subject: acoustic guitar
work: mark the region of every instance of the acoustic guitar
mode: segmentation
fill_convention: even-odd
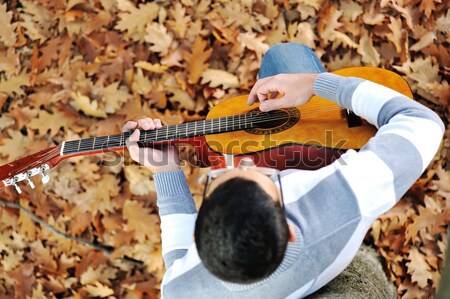
[[[248,106],[245,95],[223,101],[212,109],[204,120],[174,125],[168,125],[156,130],[141,131],[140,146],[148,146],[171,143],[189,143],[196,149],[198,166],[209,166],[213,168],[228,167],[238,163],[242,157],[251,156],[257,166],[273,167],[281,170],[286,168],[315,169],[328,165],[349,149],[360,149],[376,132],[376,128],[349,111],[343,109],[333,102],[316,96],[302,106],[268,112],[259,112],[258,103]],[[61,161],[71,157],[125,150],[125,140],[130,136],[130,131],[118,134],[69,141],[6,164],[0,167],[0,189],[13,185],[20,194],[21,192],[18,182],[27,181],[31,188],[35,188],[31,177],[38,175],[44,184],[49,181],[48,170],[54,167]],[[359,77],[384,85],[412,98],[410,87],[402,77],[390,71],[372,67],[354,67],[333,72],[338,75]]]

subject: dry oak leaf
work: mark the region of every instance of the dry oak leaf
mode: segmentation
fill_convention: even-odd
[[[169,14],[172,18],[172,20],[168,20],[167,22],[169,26],[176,34],[178,38],[185,38],[185,33],[189,26],[187,26],[191,23],[191,19],[189,15],[186,16],[186,8],[183,7],[181,3],[177,2],[175,2],[173,7],[169,10]]]
[[[5,3],[2,5],[0,5],[0,42],[4,42],[2,43],[7,47],[11,47],[15,44],[17,39],[16,35],[14,31],[14,27],[11,24],[12,16],[13,12],[7,12],[7,4]]]
[[[99,94],[101,98],[102,102],[104,102],[104,109],[106,113],[113,113],[120,109],[131,97],[127,87],[123,85],[119,86],[120,82],[115,82],[105,87],[100,89]]]
[[[70,201],[76,204],[72,212],[73,214],[90,211],[94,217],[99,211],[103,215],[106,211],[113,212],[117,203],[111,202],[111,197],[118,195],[119,191],[118,180],[116,176],[109,174],[103,174],[100,180],[92,182],[87,182],[81,183],[86,192],[77,194]]]
[[[5,77],[9,78],[10,77],[14,74],[16,74],[20,69],[20,52],[15,49],[14,47],[11,47],[7,49],[0,50],[0,71],[1,69],[5,73]],[[0,35],[1,37],[1,32]]]
[[[436,62],[434,64],[431,56],[424,57],[426,58],[418,57],[413,61],[409,60],[403,63],[401,67],[397,66],[393,66],[393,68],[405,74],[409,78],[416,81],[418,87],[426,91],[428,91],[435,86],[438,81],[439,83],[439,66]]]
[[[21,87],[24,86],[29,86],[30,84],[30,80],[29,76],[26,71],[27,70],[23,70],[19,75],[10,77],[9,79],[4,79],[0,81],[0,93],[5,93],[10,96],[14,94],[19,95],[23,95],[25,94]]]
[[[248,32],[244,33],[241,33],[237,36],[237,40],[242,46],[251,50],[255,51],[256,54],[258,58],[260,61],[262,57],[269,47],[269,45],[263,42],[266,38],[265,36],[256,37],[256,33],[252,32]]]
[[[74,118],[67,114],[56,110],[51,114],[44,110],[39,110],[38,117],[31,120],[29,124],[30,128],[38,130],[38,135],[41,136],[47,135],[47,132],[50,131],[49,136],[50,138],[55,136],[62,127],[69,127],[75,122]]]
[[[380,25],[382,24],[384,20],[386,15],[382,13],[377,9],[376,4],[377,6],[377,1],[372,1],[371,4],[369,11],[366,11],[364,15],[363,16],[363,20],[364,24],[371,25]]]
[[[359,3],[352,1],[354,0],[344,0],[340,2],[340,7],[343,11],[343,17],[350,19],[351,21],[355,21],[357,17],[361,15],[363,12],[363,10]]]
[[[151,72],[160,74],[165,72],[169,67],[170,66],[164,65],[162,65],[158,63],[152,64],[148,62],[144,61],[139,61],[135,63],[134,66],[145,70]]]
[[[74,100],[70,101],[70,103],[75,109],[83,111],[86,115],[102,118],[106,118],[107,116],[106,112],[104,110],[100,108],[98,102],[95,100],[91,101],[88,97],[84,95],[79,92],[71,92],[71,98]]]
[[[110,267],[109,268],[106,264],[102,264],[97,267],[98,268],[89,267],[86,271],[82,273],[80,279],[80,283],[84,285],[90,284],[97,281],[103,283],[110,283],[110,280],[115,278],[118,271],[117,269]]]
[[[49,38],[53,30],[51,30],[52,24],[53,19],[56,19],[48,9],[43,5],[37,2],[28,0],[21,0],[20,2],[23,7],[20,12],[20,18],[24,21],[20,23],[26,30],[26,34],[32,41],[38,40],[42,42]]]
[[[409,262],[406,263],[408,269],[407,273],[411,275],[411,281],[416,283],[421,288],[425,288],[428,284],[428,279],[432,279],[431,269],[425,258],[425,256],[419,251],[417,247],[411,247],[408,257]]]
[[[127,200],[123,206],[123,213],[124,217],[127,221],[126,230],[132,232],[130,231],[134,231],[135,238],[139,243],[143,243],[147,239],[151,241],[156,243],[160,241],[159,217],[151,212],[149,208],[144,207],[142,203],[137,201]]]
[[[406,241],[404,242],[408,242],[411,240],[414,242],[428,238],[428,239],[432,239],[435,237],[430,235],[430,231],[431,232],[435,224],[438,215],[432,212],[431,210],[419,205],[418,208],[418,215],[413,217],[413,222],[407,226],[406,233]]]
[[[435,0],[422,0],[420,5],[419,10],[421,12],[425,12],[425,16],[428,18],[430,17],[432,13],[436,8],[435,3],[434,5]]]
[[[362,54],[362,60],[363,62],[372,66],[378,66],[380,63],[380,55],[373,45],[373,41],[369,35],[368,31],[364,31],[364,33],[361,38],[360,41],[357,51],[361,56]]]
[[[7,273],[8,275],[14,282],[15,298],[25,298],[31,295],[32,289],[33,283],[34,285],[36,279],[34,273],[34,264],[28,262],[21,265],[14,270]]]
[[[183,53],[182,55],[184,59],[188,63],[186,69],[188,73],[188,82],[191,84],[196,84],[200,78],[204,70],[205,70],[210,66],[206,62],[212,54],[213,49],[206,49],[208,43],[199,36],[196,36],[193,44],[191,53]]]
[[[152,87],[151,81],[144,75],[142,69],[138,68],[136,73],[133,76],[131,86],[132,91],[145,96],[146,95],[151,91]]]
[[[57,269],[57,262],[56,262],[54,257],[50,250],[50,247],[44,247],[41,240],[35,240],[30,246],[31,251],[30,254],[31,259],[38,263],[47,271],[51,272],[55,272]]]
[[[15,120],[12,118],[6,115],[2,115],[1,117],[0,115],[0,130],[2,130],[10,126],[15,124]]]
[[[209,82],[209,87],[217,87],[221,85],[223,85],[223,89],[234,88],[239,87],[239,81],[238,77],[224,70],[216,69],[208,69],[203,72],[202,77],[201,84],[204,84]]]
[[[293,42],[304,44],[312,48],[316,47],[315,46],[315,40],[317,40],[317,37],[314,32],[312,25],[307,22],[304,22],[300,23],[293,23],[289,24],[288,29],[288,41]]]
[[[413,51],[419,51],[427,47],[433,43],[436,38],[436,34],[435,33],[430,31],[421,36],[419,41],[410,47],[410,50]]]
[[[114,291],[109,287],[104,285],[97,281],[93,283],[95,284],[93,285],[87,285],[81,288],[80,291],[82,291],[86,292],[94,297],[99,297],[103,298],[114,294]]]
[[[173,35],[171,32],[167,32],[167,28],[163,25],[155,22],[147,25],[146,30],[146,34],[144,38],[145,41],[153,45],[149,49],[152,51],[157,52],[161,54],[161,56],[166,56],[172,44],[173,40]]]
[[[20,265],[23,260],[23,256],[24,252],[23,250],[13,250],[8,247],[6,247],[1,251],[5,253],[2,253],[1,264],[3,268],[4,271],[10,271],[14,269],[18,266]]]
[[[115,27],[115,29],[122,31],[126,31],[125,36],[135,41],[141,40],[146,34],[145,27],[148,23],[152,22],[158,15],[159,11],[159,6],[155,3],[145,3],[139,4],[137,9],[130,1],[126,0],[118,0],[117,2],[119,10],[121,10],[118,15],[120,19]]]
[[[11,138],[4,138],[2,141],[4,145],[0,145],[0,155],[8,158],[8,161],[12,161],[19,157],[20,157],[27,153],[27,147],[31,141],[27,136],[23,136],[20,131],[10,129],[6,130]]]
[[[130,189],[132,194],[141,196],[157,192],[153,183],[149,178],[151,177],[151,171],[145,167],[140,166],[136,165],[130,165],[124,168],[124,170],[126,179],[130,182]]]
[[[446,14],[444,14],[436,20],[436,29],[441,32],[448,33],[450,32],[450,9],[448,9]]]
[[[402,45],[404,31],[402,27],[402,23],[401,19],[390,16],[390,22],[387,27],[391,30],[391,33],[387,33],[386,36],[388,39],[390,41],[395,45],[397,54],[400,54],[402,51]]]

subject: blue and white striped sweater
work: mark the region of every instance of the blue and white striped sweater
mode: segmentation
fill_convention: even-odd
[[[396,92],[380,85],[357,78],[347,78],[328,73],[321,73],[316,80],[314,90],[317,95],[329,99],[354,112],[379,128],[377,134],[358,152],[350,150],[331,165],[315,171],[289,170],[282,172],[282,182],[287,218],[296,228],[297,242],[289,243],[283,262],[271,276],[257,283],[245,285],[223,282],[211,275],[202,265],[192,238],[196,217],[196,208],[182,171],[155,174],[155,181],[158,194],[158,203],[161,220],[163,255],[167,270],[161,286],[163,298],[299,298],[312,293],[327,283],[341,272],[352,260],[371,224],[377,217],[391,208],[417,179],[428,165],[438,149],[444,130],[444,124],[434,112]]]

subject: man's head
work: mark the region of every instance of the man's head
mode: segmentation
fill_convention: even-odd
[[[271,179],[258,171],[236,169],[225,173],[212,182],[208,189],[198,215],[195,230],[195,237],[198,253],[204,265],[212,274],[225,281],[241,283],[250,283],[264,278],[270,275],[282,261],[288,240],[293,241],[294,237],[287,224],[282,205],[280,191]]]

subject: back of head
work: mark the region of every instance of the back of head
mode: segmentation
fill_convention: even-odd
[[[286,219],[280,204],[273,199],[254,181],[237,177],[226,181],[217,187],[204,201],[201,207],[196,221],[195,234],[196,245],[200,257],[205,267],[215,276],[226,281],[240,283],[250,283],[267,277],[274,271],[282,261],[287,244],[289,234]]]

